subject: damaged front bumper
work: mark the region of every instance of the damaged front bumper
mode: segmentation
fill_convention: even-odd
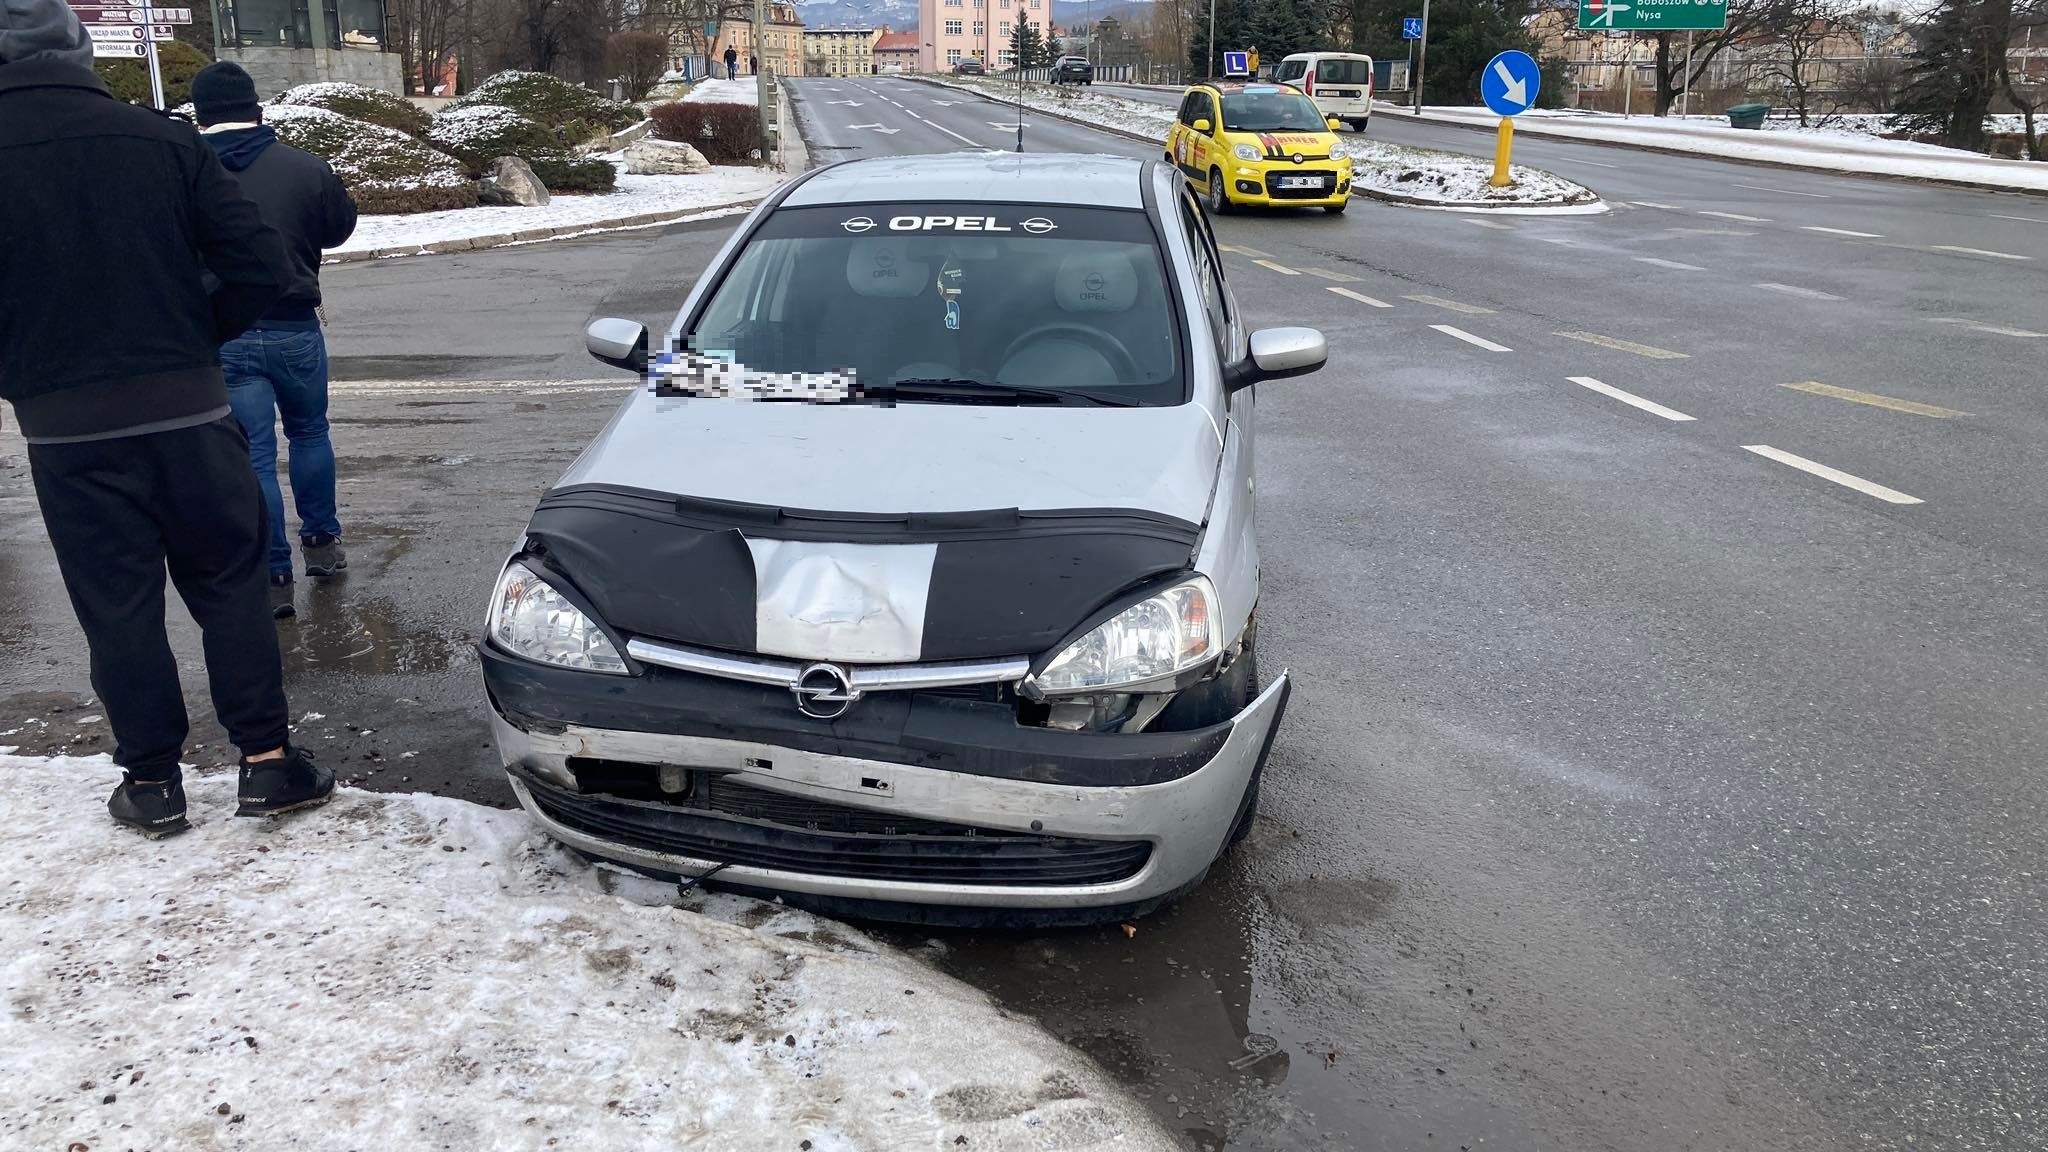
[[[921,693],[876,693],[837,721],[812,720],[797,713],[786,690],[657,668],[627,679],[545,668],[482,648],[499,750],[520,803],[551,836],[589,855],[663,876],[696,876],[718,867],[717,884],[921,920],[944,908],[1135,914],[1197,883],[1228,842],[1283,713],[1290,687],[1284,673],[1230,721],[1191,731],[1129,734],[1060,732],[1018,725],[1012,707]]]

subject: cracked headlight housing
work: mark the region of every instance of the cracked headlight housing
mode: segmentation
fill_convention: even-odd
[[[1044,697],[1144,690],[1171,691],[1183,678],[1212,664],[1222,649],[1217,634],[1217,602],[1213,587],[1207,577],[1193,576],[1128,607],[1067,646],[1042,671],[1027,682],[1027,690]]]
[[[611,640],[595,622],[525,564],[515,561],[507,565],[494,590],[489,611],[488,632],[494,644],[509,653],[538,663],[601,673],[626,674],[628,670]]]
[[[1254,145],[1239,143],[1234,148],[1234,153],[1239,160],[1250,162],[1256,162],[1262,158],[1259,150]]]

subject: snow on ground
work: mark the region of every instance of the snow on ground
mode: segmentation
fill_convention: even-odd
[[[530,831],[524,815],[431,796],[342,791],[328,808],[279,821],[233,819],[234,774],[187,775],[195,830],[157,843],[112,826],[101,805],[120,773],[107,759],[0,757],[0,825],[8,829],[0,904],[0,966],[9,1002],[0,1018],[0,1147],[46,1149],[661,1149],[695,1146],[723,1149],[1164,1149],[1174,1146],[1087,1061],[975,992],[841,926],[765,903],[691,895],[693,904],[725,906],[737,923],[678,908],[674,887],[585,865]]]
[[[1377,191],[1446,206],[1564,204],[1593,204],[1599,199],[1591,190],[1547,172],[1518,165],[1510,167],[1511,185],[1500,189],[1491,188],[1492,162],[1458,154],[1393,144],[1354,134],[1343,134],[1338,138],[1354,157],[1354,183]],[[1160,140],[1162,147],[1177,114],[1175,108],[1075,87],[1032,84],[1024,86],[1022,97],[1026,109],[1050,112]],[[1020,98],[1015,81],[948,76],[922,78],[1014,103]]]
[[[1634,116],[1626,119],[1618,114],[1535,110],[1517,117],[1517,134],[1531,134],[1622,143],[1846,173],[1862,173],[1949,181],[1995,187],[2048,191],[2048,164],[1990,157],[1911,141],[1889,140],[1849,131],[1761,131],[1733,129],[1722,118]],[[1499,119],[1483,108],[1431,106],[1424,109],[1424,118],[1492,127]]]
[[[556,195],[548,205],[531,207],[481,207],[399,216],[364,216],[349,240],[329,253],[444,243],[452,240],[530,230],[585,226],[595,229],[611,222],[644,214],[727,204],[758,198],[786,176],[772,167],[719,166],[701,174],[678,176],[619,175],[617,190],[609,194]]]
[[[682,102],[758,105],[758,82],[753,76],[739,79],[708,79],[698,82],[683,98]]]

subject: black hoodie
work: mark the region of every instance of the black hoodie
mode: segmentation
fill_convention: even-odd
[[[357,209],[338,177],[324,160],[279,142],[272,127],[262,126],[204,132],[203,138],[211,145],[225,168],[234,175],[244,195],[256,204],[264,221],[283,235],[293,272],[282,298],[254,326],[297,326],[315,322],[315,309],[321,302],[318,273],[322,250],[340,245],[351,235],[357,221]]]

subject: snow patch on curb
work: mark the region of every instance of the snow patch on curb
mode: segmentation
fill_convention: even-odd
[[[333,1149],[386,1148],[792,1148],[1167,1149],[1174,1145],[1084,1059],[957,983],[840,925],[761,903],[719,898],[738,924],[679,909],[673,887],[586,866],[532,832],[524,816],[444,798],[341,790],[329,808],[278,822],[233,819],[234,774],[187,775],[195,830],[153,843],[111,826],[100,807],[120,773],[107,759],[0,757],[0,822],[9,828],[0,909],[0,966],[10,1002],[0,1020],[0,1142],[12,1147]]]

